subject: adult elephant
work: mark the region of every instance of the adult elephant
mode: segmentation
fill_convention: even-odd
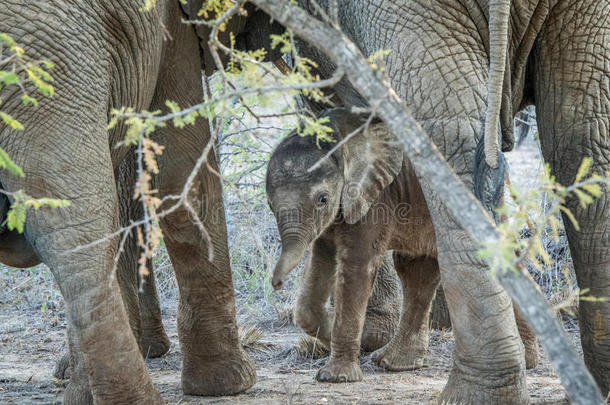
[[[576,2],[565,0],[415,0],[404,2],[385,0],[341,2],[336,13],[328,11],[328,1],[318,1],[330,16],[336,15],[343,30],[367,57],[382,48],[391,50],[385,61],[385,71],[395,91],[402,97],[461,179],[486,202],[489,196],[474,187],[481,184],[475,170],[484,167],[483,158],[493,167],[502,161],[496,155],[498,142],[493,117],[500,117],[503,150],[512,148],[512,120],[514,113],[527,104],[535,104],[544,157],[561,183],[571,184],[583,157],[593,157],[593,172],[602,173],[609,169],[610,87],[610,1],[588,0]],[[437,233],[438,255],[443,287],[449,306],[456,339],[453,369],[439,401],[450,403],[522,403],[528,401],[522,350],[508,295],[488,272],[486,264],[477,257],[478,246],[473,243],[432,188],[422,179],[422,186]],[[565,220],[579,285],[598,297],[610,297],[609,228],[610,197],[607,193],[584,209],[574,197],[567,203],[581,227]],[[606,395],[610,387],[610,302],[583,301],[580,305],[581,336],[586,365]],[[358,221],[366,211],[369,198],[374,198],[399,171],[401,162],[377,162],[374,157],[357,184],[360,192],[342,203],[350,221]],[[360,95],[345,81],[335,87],[336,104],[363,105]],[[318,61],[321,76],[329,77],[335,67],[312,47],[302,46],[299,52]],[[487,123],[486,153],[475,160],[477,145]],[[313,2],[301,0],[301,5],[316,15]],[[362,306],[366,303],[349,301],[345,305]],[[392,152],[382,151],[377,156],[393,156]],[[501,187],[502,176],[497,177],[495,187]],[[350,358],[355,353],[340,353]],[[400,146],[389,143],[388,148]]]
[[[166,110],[165,99],[172,99],[184,107],[202,102],[201,67],[211,70],[208,50],[200,48],[205,30],[180,23],[182,18],[194,18],[202,2],[157,1],[154,11],[142,12],[140,2],[91,0],[85,2],[8,0],[0,11],[0,32],[9,34],[33,57],[54,62],[55,97],[41,99],[37,110],[22,106],[18,90],[2,88],[2,109],[23,123],[26,131],[19,133],[5,126],[0,128],[0,145],[26,173],[25,178],[18,178],[3,171],[0,175],[1,188],[9,192],[21,189],[35,197],[49,196],[71,200],[71,205],[64,209],[42,209],[28,214],[23,235],[4,232],[0,259],[15,265],[30,265],[40,259],[50,267],[66,301],[73,373],[64,398],[66,403],[161,403],[162,399],[152,385],[134,336],[131,332],[116,278],[112,273],[118,238],[106,238],[118,229],[119,221],[115,171],[132,151],[127,148],[115,148],[115,144],[124,139],[126,127],[121,124],[109,131],[107,125],[111,109],[126,106],[139,110]],[[208,260],[208,249],[185,209],[180,208],[159,221],[180,288],[178,328],[183,356],[182,383],[184,393],[200,395],[233,394],[248,388],[256,381],[253,364],[239,345],[235,320],[234,295],[230,269],[220,181],[211,171],[203,169],[197,175],[190,197],[212,239],[213,261]],[[160,197],[180,194],[182,186],[210,137],[206,120],[200,119],[193,125],[180,130],[171,126],[155,131],[154,139],[166,147],[159,161],[162,172],[153,179]],[[245,18],[235,18],[230,29],[242,32]],[[211,153],[207,160],[215,171],[218,164]],[[253,36],[243,33],[241,43],[251,43]],[[74,249],[90,244],[86,249]]]

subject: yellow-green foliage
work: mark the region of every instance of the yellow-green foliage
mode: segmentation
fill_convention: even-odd
[[[575,229],[579,230],[579,225],[574,215],[566,205],[568,197],[575,195],[580,206],[585,208],[603,194],[603,187],[607,187],[610,182],[610,173],[606,173],[606,178],[591,173],[592,159],[586,156],[583,160],[572,185],[566,186],[559,184],[551,173],[550,168],[547,164],[541,178],[541,185],[525,193],[508,184],[508,190],[515,205],[505,204],[497,210],[498,215],[506,219],[498,225],[499,236],[497,241],[485,243],[479,251],[479,256],[487,260],[490,264],[492,273],[511,271],[522,271],[524,261],[529,261],[538,271],[542,271],[543,266],[551,264],[551,258],[544,247],[541,239],[542,233],[545,229],[551,228],[551,235],[558,243],[560,226],[558,214],[562,213],[571,222]],[[551,202],[549,210],[543,211],[539,205],[546,194],[546,200]],[[526,239],[519,237],[523,228],[529,228],[533,237]],[[599,300],[605,297],[585,297],[580,299]]]
[[[51,62],[43,60],[38,61],[30,58],[26,55],[25,50],[16,43],[12,37],[5,33],[0,33],[0,64],[5,70],[0,70],[0,89],[12,86],[16,86],[20,89],[22,104],[27,105],[38,106],[38,102],[36,98],[26,92],[25,84],[29,83],[33,84],[37,91],[44,96],[51,97],[54,93],[54,89],[51,83],[53,79],[47,71],[54,67]],[[21,169],[13,162],[5,151],[0,148],[0,169],[5,169],[15,175],[23,177],[24,175]],[[20,131],[24,129],[24,125],[7,113],[0,111],[0,119],[4,124],[13,129]],[[0,109],[3,100],[0,98]]]
[[[11,194],[14,199],[14,201],[10,209],[7,214],[7,226],[9,230],[16,230],[20,233],[23,233],[27,209],[32,208],[37,210],[43,206],[48,206],[52,208],[65,207],[70,205],[69,201],[57,199],[45,198],[34,199],[30,197],[21,190]]]
[[[54,89],[52,85],[53,79],[48,71],[54,67],[51,62],[44,60],[35,60],[27,56],[25,50],[17,44],[12,37],[4,33],[0,33],[0,65],[6,70],[0,70],[0,89],[12,86],[18,87],[23,105],[28,106],[38,107],[38,100],[28,93],[25,86],[29,83],[43,96],[50,97],[54,96]],[[6,224],[9,230],[17,230],[19,234],[23,232],[27,209],[38,209],[43,206],[48,206],[53,208],[69,206],[69,201],[47,198],[33,199],[22,190],[12,193],[3,192],[13,198],[13,202],[7,214]],[[12,161],[6,152],[0,147],[0,169],[5,169],[14,175],[24,177],[24,173],[21,168]],[[7,126],[20,132],[25,129],[24,125],[7,113],[0,111],[0,120]],[[0,98],[0,109],[2,103]]]

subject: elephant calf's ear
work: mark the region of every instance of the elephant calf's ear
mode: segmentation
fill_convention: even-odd
[[[383,123],[376,123],[369,126],[367,130],[352,136],[348,142],[342,146],[342,155],[345,183],[342,193],[342,207],[343,215],[347,223],[352,224],[357,222],[364,217],[372,204],[378,200],[383,189],[392,183],[402,166],[403,158],[403,151],[401,146]],[[348,113],[338,117],[332,117],[342,139],[362,125],[363,121]]]

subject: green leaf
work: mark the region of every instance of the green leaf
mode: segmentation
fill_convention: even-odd
[[[563,206],[560,206],[560,210],[566,215],[573,225],[576,231],[579,231],[580,229],[578,222],[571,211],[567,208]]]
[[[22,124],[8,114],[0,111],[0,117],[5,124],[12,128],[16,130],[23,130],[24,128]]]
[[[19,83],[19,78],[17,74],[13,72],[1,71],[0,72],[0,81],[5,83],[7,85],[11,85]]]
[[[12,48],[16,46],[16,44],[14,40],[8,35],[4,33],[0,33],[0,41],[4,42],[9,48]]]
[[[37,99],[26,94],[23,94],[21,100],[22,98],[22,103],[26,106],[30,104],[31,104],[35,107],[38,107],[38,103]]]
[[[576,177],[574,183],[577,183],[581,181],[589,172],[591,168],[592,164],[593,161],[591,157],[586,157],[584,158],[583,158],[582,162],[577,172]]]
[[[603,193],[600,184],[586,184],[582,186],[582,188],[594,197],[597,198],[601,197]]]
[[[9,210],[7,214],[7,226],[9,230],[17,230],[18,233],[23,233],[26,216],[26,208],[24,204],[14,203]]]
[[[24,177],[24,174],[21,168],[12,161],[7,153],[0,147],[0,168],[6,169],[11,173],[20,177]]]

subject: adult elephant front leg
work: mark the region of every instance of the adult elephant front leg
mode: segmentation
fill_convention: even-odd
[[[42,102],[34,117],[26,117],[20,108],[9,112],[28,125],[25,134],[14,134],[7,130],[0,133],[0,143],[22,167],[27,175],[26,182],[9,176],[2,179],[8,190],[24,189],[30,195],[37,197],[50,196],[69,200],[72,205],[63,209],[43,209],[29,213],[26,224],[26,237],[40,257],[52,271],[66,302],[70,333],[69,340],[74,373],[64,395],[65,404],[111,403],[116,404],[162,403],[160,396],[153,388],[134,337],[131,332],[116,278],[112,274],[117,238],[108,238],[118,227],[116,189],[112,181],[113,173],[107,136],[105,108],[93,108],[89,105],[79,105],[81,99],[75,96],[77,87],[68,92],[58,85],[57,96],[50,101]],[[51,124],[44,117],[56,117],[59,111],[65,114]],[[58,76],[57,81],[63,84],[71,80]]]
[[[196,175],[191,189],[188,195],[189,201],[210,237],[210,247],[188,210],[183,205],[171,214],[161,219],[161,225],[169,255],[173,264],[179,288],[178,330],[183,357],[182,386],[185,394],[204,395],[236,394],[252,386],[256,379],[253,365],[239,342],[235,317],[234,292],[228,252],[227,235],[220,179],[217,174],[218,168],[214,153],[210,148],[207,158],[208,166],[203,166]],[[167,110],[164,103],[168,98],[184,106],[201,103],[203,91],[201,82],[198,41],[190,27],[181,23],[181,14],[175,8],[169,18],[168,25],[174,34],[166,51],[151,109]],[[196,162],[210,141],[209,128],[205,119],[199,118],[196,123],[181,130],[173,127],[165,128],[155,132],[155,139],[166,148],[159,160],[160,174],[154,179],[161,196],[176,195],[180,194]],[[208,254],[208,247],[214,252],[212,260]]]
[[[535,95],[541,143],[543,155],[561,184],[568,185],[573,183],[580,164],[585,156],[593,159],[592,171],[602,175],[610,169],[610,67],[610,17],[608,13],[610,1],[601,0],[594,2],[577,2],[561,1],[551,12],[535,46],[536,67],[535,80],[536,86]],[[603,195],[584,209],[574,195],[566,204],[578,222],[578,227],[568,218],[564,216],[564,221],[576,272],[579,288],[588,290],[587,295],[607,300],[579,300],[580,333],[585,363],[604,395],[608,395],[610,388],[610,300],[610,230],[610,194],[606,186]]]

